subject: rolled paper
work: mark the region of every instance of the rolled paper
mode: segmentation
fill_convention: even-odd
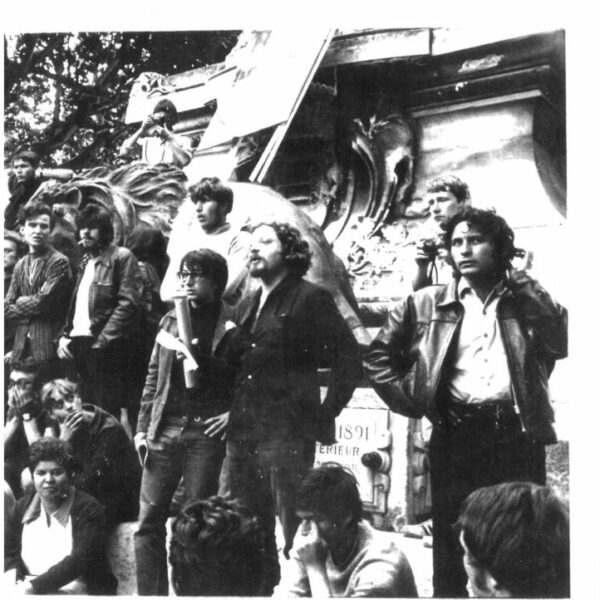
[[[179,334],[181,340],[191,353],[192,347],[191,341],[193,337],[191,323],[188,301],[186,296],[179,294],[173,297]],[[190,389],[198,387],[198,373],[195,367],[195,363],[186,358],[183,362],[184,375],[186,388]]]

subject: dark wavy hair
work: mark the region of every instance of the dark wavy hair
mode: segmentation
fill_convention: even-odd
[[[282,246],[282,255],[284,263],[290,273],[299,278],[303,277],[311,266],[311,253],[308,242],[303,237],[299,230],[287,223],[277,222],[268,222],[266,221],[251,225],[250,231],[253,232],[260,227],[265,226],[272,228],[275,232]]]
[[[180,270],[186,265],[190,270],[195,268],[201,270],[215,285],[217,298],[220,298],[227,285],[228,275],[228,267],[226,259],[218,253],[208,248],[202,248],[202,249],[190,251],[184,255],[180,263]]]
[[[161,230],[144,223],[140,223],[134,227],[129,236],[126,245],[134,255],[138,261],[142,261],[152,264],[161,280],[163,278],[169,263],[169,258],[167,252],[167,240]]]
[[[449,219],[446,223],[442,223],[441,227],[444,231],[444,245],[450,258],[451,254],[452,237],[454,230],[459,223],[465,222],[482,234],[490,237],[497,252],[499,272],[511,269],[511,261],[515,256],[516,252],[514,244],[514,233],[504,218],[500,216],[492,209],[487,210],[470,207],[466,208]],[[451,263],[455,271],[456,267]]]
[[[233,192],[231,188],[223,183],[218,177],[204,177],[198,182],[189,187],[189,195],[191,200],[195,204],[202,199],[211,200],[216,202],[224,208],[226,214],[231,212],[233,204]]]
[[[160,112],[166,113],[166,121],[170,128],[178,121],[178,112],[174,104],[171,100],[165,99],[160,99],[156,104],[153,109],[153,114]]]
[[[55,216],[49,205],[42,201],[38,200],[31,200],[19,209],[18,219],[19,223],[24,224],[26,221],[42,215],[47,215],[50,220],[50,230],[55,226]]]
[[[318,514],[326,516],[334,522],[342,522],[351,516],[351,524],[356,524],[362,519],[363,513],[362,503],[359,492],[356,478],[352,472],[335,462],[328,462],[310,470],[301,483],[296,495],[296,510]]]
[[[455,175],[447,174],[433,179],[427,183],[426,192],[428,194],[442,191],[451,192],[459,203],[469,202],[471,198],[469,187],[465,182]]]
[[[569,509],[565,502],[558,498],[551,489],[528,482],[511,482],[477,489],[464,500],[456,526],[457,531],[462,530],[466,547],[479,566],[488,571],[500,586],[510,592],[513,597],[526,598],[567,598],[570,594],[570,556]]]
[[[264,532],[257,518],[251,515],[236,501],[214,496],[204,500],[197,501],[183,508],[172,524],[172,538],[170,544],[169,561],[172,566],[172,583],[177,595],[213,596],[255,596],[259,594],[265,559]]]
[[[44,437],[30,444],[29,451],[29,458],[28,465],[31,472],[33,472],[38,464],[43,461],[54,461],[65,469],[70,478],[72,478],[79,466],[72,449],[69,443],[60,439],[48,437]]]
[[[103,247],[109,244],[114,240],[114,228],[110,212],[105,208],[96,204],[87,204],[80,212],[76,219],[76,224],[79,231],[83,228],[98,229],[100,234],[100,243]]]

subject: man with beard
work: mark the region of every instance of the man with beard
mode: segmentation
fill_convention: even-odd
[[[89,204],[81,212],[77,220],[84,256],[81,268],[71,300],[66,325],[59,340],[57,353],[59,358],[66,362],[69,378],[75,380],[80,377],[81,393],[88,403],[95,404],[119,418],[126,427],[134,426],[139,406],[131,376],[132,363],[141,352],[138,339],[142,302],[142,281],[137,261],[130,251],[113,243],[114,231],[110,212],[97,205]]]
[[[358,345],[328,292],[302,278],[311,264],[308,244],[297,229],[283,223],[266,223],[253,228],[248,259],[250,275],[259,280],[260,288],[241,301],[233,318],[238,326],[231,334],[228,360],[238,368],[227,436],[227,458],[230,493],[261,519],[267,533],[267,562],[261,595],[270,595],[280,576],[275,539],[275,515],[277,510],[285,538],[284,555],[288,555],[299,520],[295,513],[295,494],[303,477],[314,462],[315,442],[334,443],[333,433],[335,418],[350,399],[361,373]],[[321,405],[320,386],[317,371],[319,367],[331,367],[331,375],[325,399]]]

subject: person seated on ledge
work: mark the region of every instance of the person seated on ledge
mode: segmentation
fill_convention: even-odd
[[[236,501],[213,496],[205,500],[196,501],[183,509],[173,522],[169,558],[172,569],[172,582],[176,595],[209,596],[258,596],[262,576],[264,553],[264,533],[256,517],[251,516]]]
[[[76,462],[66,441],[43,437],[30,446],[30,467],[34,481],[35,491],[17,501],[8,514],[5,535],[4,589],[8,597],[19,594],[72,594],[115,595],[117,583],[109,568],[105,553],[105,533],[104,516],[101,506],[95,499],[84,492],[77,490],[71,485]]]
[[[81,468],[74,478],[73,485],[77,488],[90,494],[99,501],[105,512],[107,529],[121,522],[136,520],[138,511],[138,504],[141,476],[141,470],[133,444],[124,428],[114,416],[97,406],[89,404],[83,404],[78,385],[67,379],[55,379],[43,385],[40,396],[43,408],[60,424],[60,439],[70,443]]]
[[[399,545],[401,538],[398,534],[375,530],[362,516],[362,504],[359,493],[357,480],[350,471],[335,463],[327,463],[311,470],[301,483],[296,499],[296,511],[302,522],[295,537],[291,557],[292,564],[284,570],[283,579],[273,594],[278,598],[295,597],[417,597],[417,591],[411,567]]]
[[[137,131],[123,142],[118,155],[123,157],[131,154],[136,146],[140,145],[142,149],[142,160],[151,165],[162,163],[171,164],[182,169],[190,163],[192,154],[191,145],[187,137],[183,136],[178,136],[173,133],[173,127],[178,120],[178,114],[175,105],[169,99],[161,99],[154,107],[153,112],[146,117]]]
[[[462,504],[461,512],[455,527],[460,532],[459,539],[464,551],[463,563],[468,576],[471,595],[478,597],[559,598],[570,597],[570,556],[569,507],[547,487],[528,482],[510,482],[481,488],[471,493]]]

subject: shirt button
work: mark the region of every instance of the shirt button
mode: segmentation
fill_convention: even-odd
[[[254,377],[252,375],[248,375],[247,378],[248,379],[250,380]]]
[[[257,347],[256,346],[256,343],[252,343],[251,346],[253,348]]]

